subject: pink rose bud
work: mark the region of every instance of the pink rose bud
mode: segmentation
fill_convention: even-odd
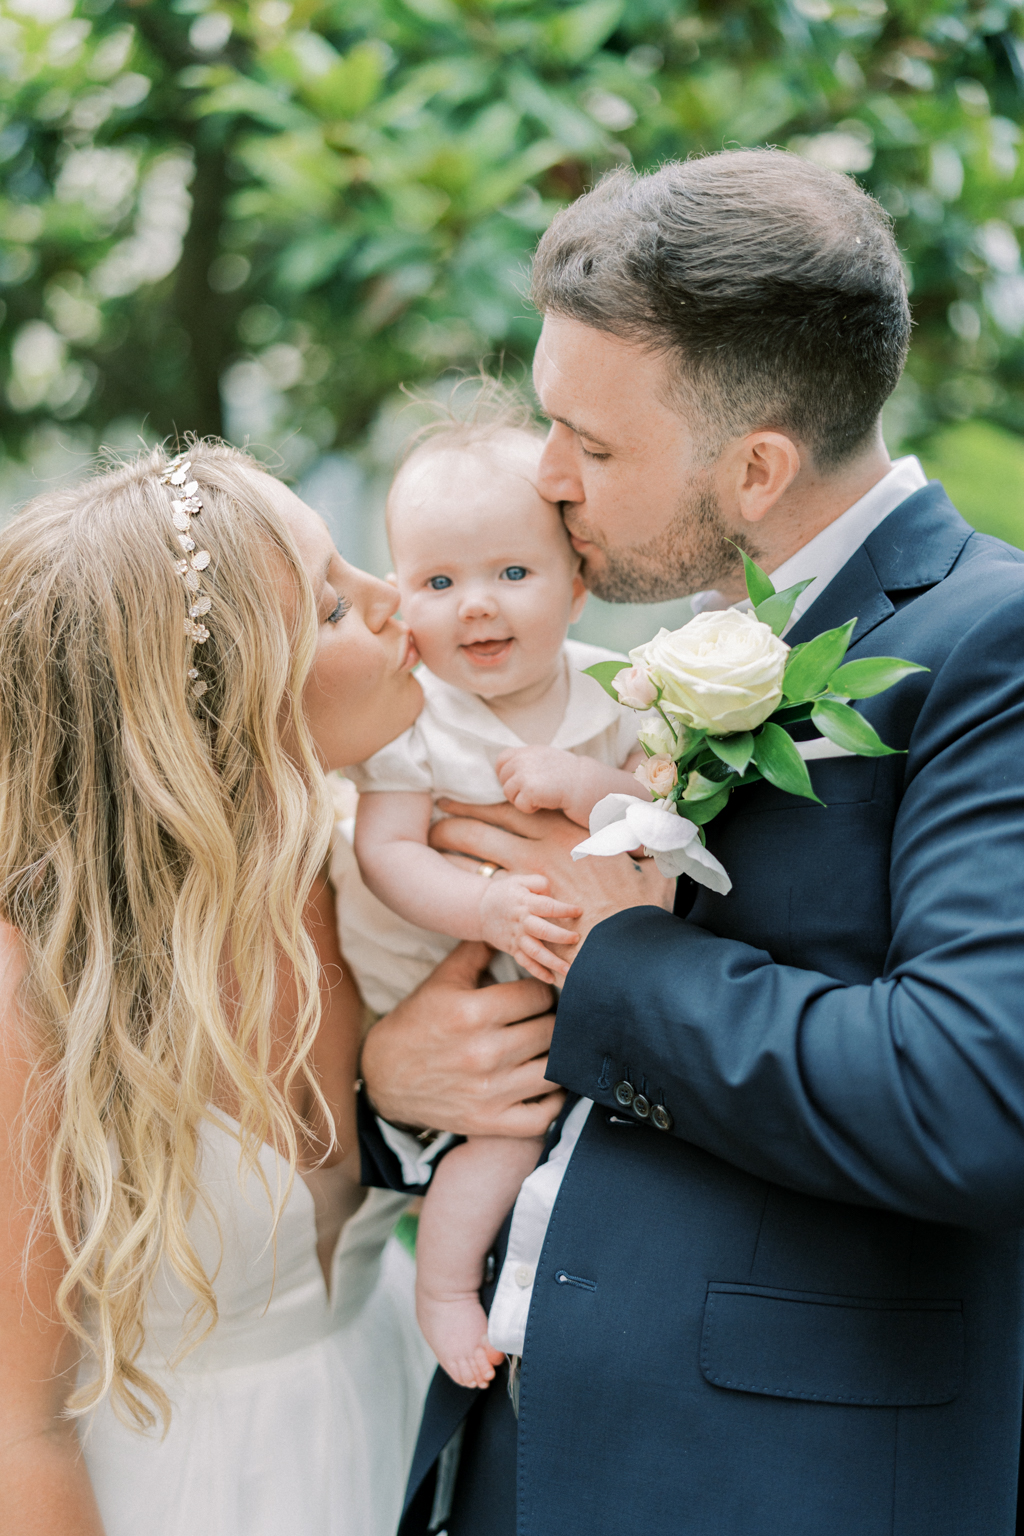
[[[634,770],[634,777],[648,788],[653,795],[660,798],[666,797],[677,783],[677,767],[673,759],[663,753],[646,759]]]
[[[614,680],[614,687],[622,704],[633,709],[648,709],[653,705],[657,697],[657,689],[645,670],[636,666],[619,671]]]

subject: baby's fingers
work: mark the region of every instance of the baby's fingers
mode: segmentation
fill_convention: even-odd
[[[563,919],[572,920],[584,915],[581,907],[567,904],[551,898],[536,893],[529,902],[529,910],[534,916],[555,919]]]
[[[528,916],[523,925],[523,932],[537,939],[546,941],[550,943],[567,945],[579,943],[579,938],[578,934],[544,921],[536,916]]]
[[[506,798],[517,809],[527,814],[531,814],[535,811],[542,808],[534,794],[527,787],[517,787],[517,782],[511,778],[503,784]]]
[[[528,937],[523,937],[514,952],[514,957],[521,966],[538,979],[546,980],[550,984],[557,985],[568,971],[568,962],[559,959],[535,939]]]

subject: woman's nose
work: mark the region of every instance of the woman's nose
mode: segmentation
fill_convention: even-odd
[[[368,578],[371,584],[366,605],[366,622],[369,629],[374,632],[381,630],[398,609],[400,602],[400,596],[396,587],[375,578]]]
[[[564,502],[581,503],[585,498],[578,467],[578,447],[575,434],[562,423],[557,421],[552,423],[538,467],[537,488],[540,495],[547,500],[556,503]]]

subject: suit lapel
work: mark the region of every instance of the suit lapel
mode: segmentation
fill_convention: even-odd
[[[934,480],[901,503],[874,531],[806,611],[785,639],[792,646],[858,617],[850,645],[855,645],[896,611],[889,594],[932,587],[947,576],[972,531],[949,500],[940,484]]]

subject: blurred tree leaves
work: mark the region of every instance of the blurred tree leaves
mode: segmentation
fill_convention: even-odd
[[[1017,231],[1024,225],[1024,20],[1018,0],[938,4],[923,0],[705,0],[542,0],[214,0],[0,0],[0,299],[5,311],[0,365],[4,448],[15,456],[42,421],[78,421],[99,436],[114,419],[147,417],[150,434],[191,429],[279,442],[296,473],[322,450],[357,439],[395,386],[503,355],[512,371],[528,363],[539,324],[522,295],[531,248],[555,211],[607,168],[740,144],[781,144],[860,179],[893,214],[911,278],[916,330],[909,373],[889,411],[890,441],[925,439],[943,424],[977,417],[1024,432],[1024,282]]]

